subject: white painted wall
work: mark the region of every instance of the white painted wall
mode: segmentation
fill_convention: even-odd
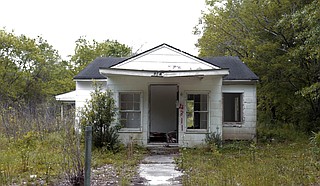
[[[115,99],[117,104],[119,99],[118,96],[120,91],[137,91],[141,92],[143,96],[142,105],[142,125],[140,131],[121,131],[120,136],[124,143],[128,143],[131,139],[142,145],[147,145],[149,126],[149,97],[148,99],[149,91],[149,85],[154,84],[177,84],[179,87],[179,101],[181,105],[185,106],[187,95],[187,93],[201,93],[205,92],[208,93],[209,103],[209,126],[208,131],[198,130],[186,130],[185,108],[178,111],[182,113],[182,117],[179,117],[179,125],[178,129],[179,143],[182,146],[193,146],[199,144],[204,143],[205,134],[209,131],[216,131],[217,129],[221,131],[222,127],[222,96],[221,92],[222,80],[221,76],[209,77],[202,78],[192,77],[168,78],[159,78],[124,76],[111,76],[108,80],[107,88],[114,92]]]
[[[209,105],[209,126],[208,131],[194,130],[187,130],[186,127],[185,108],[179,110],[178,140],[180,146],[193,146],[204,143],[205,135],[208,132],[222,132],[223,139],[251,139],[255,137],[256,133],[256,120],[257,116],[256,111],[256,85],[222,85],[222,78],[218,76],[213,76],[201,78],[193,77],[167,78],[158,78],[126,76],[113,76],[108,78],[108,84],[106,81],[102,81],[103,89],[109,89],[113,91],[116,103],[118,105],[118,93],[122,91],[137,91],[142,93],[142,125],[140,131],[124,131],[120,132],[120,137],[124,143],[128,143],[131,139],[142,145],[147,145],[149,126],[149,85],[156,84],[175,84],[179,86],[179,104],[185,106],[187,97],[187,93],[208,93]],[[222,92],[229,93],[243,93],[243,121],[241,125],[222,125]],[[91,81],[76,81],[76,107],[78,110],[83,107],[87,100],[90,99],[90,93],[93,89]],[[183,117],[179,117],[181,113]]]
[[[93,81],[89,81],[85,80],[83,81],[80,80],[76,81],[76,95],[75,99],[76,117],[75,115],[76,128],[80,127],[79,126],[79,113],[81,109],[82,108],[83,108],[87,101],[88,100],[90,100],[90,93],[93,92],[94,88],[93,85]],[[106,86],[107,82],[106,80],[102,81],[96,82],[101,84],[103,90],[106,90]]]
[[[222,89],[223,93],[243,93],[242,106],[243,110],[242,121],[243,119],[242,124],[224,124],[223,127],[223,139],[227,140],[228,139],[241,139],[239,140],[245,139],[243,140],[254,139],[256,136],[256,127],[257,111],[256,104],[257,106],[256,95],[256,86],[257,85],[254,84],[250,85],[223,85]]]

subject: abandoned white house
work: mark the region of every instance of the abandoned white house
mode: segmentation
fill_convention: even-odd
[[[138,143],[145,146],[156,142],[175,143],[180,146],[192,146],[203,143],[207,133],[215,132],[220,134],[224,140],[229,139],[253,139],[256,134],[256,84],[259,78],[237,57],[219,57],[199,58],[166,44],[163,44],[129,58],[105,57],[96,59],[75,77],[76,87],[75,91],[56,96],[57,101],[73,101],[78,109],[82,107],[90,97],[90,93],[93,89],[93,81],[102,82],[104,90],[108,89],[112,91],[120,114],[120,121],[123,127],[119,132],[121,140],[126,143],[130,140],[134,140]]]

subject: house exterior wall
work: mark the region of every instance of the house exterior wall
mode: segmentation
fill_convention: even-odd
[[[87,80],[83,81],[80,80],[76,81],[76,89],[75,106],[76,110],[75,123],[77,129],[79,126],[79,110],[80,112],[82,107],[83,108],[87,101],[88,100],[90,100],[90,93],[93,92],[94,88],[94,84],[92,80]],[[102,90],[106,90],[106,86],[107,82],[105,79],[104,81],[100,81],[97,83],[100,83],[102,87],[101,86]]]
[[[106,81],[100,81],[103,90],[109,89],[113,91],[115,100],[117,105],[119,100],[119,92],[133,92],[131,91],[141,92],[142,112],[142,123],[141,130],[137,131],[120,131],[120,138],[125,143],[129,143],[132,139],[139,144],[144,146],[148,144],[149,126],[150,119],[149,116],[149,85],[163,85],[167,84],[172,85],[177,85],[179,88],[179,103],[180,107],[178,115],[178,141],[180,146],[185,146],[190,147],[204,143],[204,140],[207,132],[215,132],[223,135],[222,136],[223,140],[233,140],[237,139],[242,140],[254,139],[256,136],[256,121],[257,117],[256,98],[256,84],[223,84],[220,76],[212,76],[203,78],[203,79],[195,77],[171,78],[130,77],[126,76],[112,76]],[[208,130],[194,129],[186,129],[186,101],[188,93],[208,93],[209,103],[209,115]],[[223,123],[223,93],[242,93],[242,123]],[[93,90],[93,81],[76,81],[76,99],[75,104],[77,111],[80,111],[82,107],[86,104],[86,101],[90,99],[90,94]],[[76,114],[76,125],[79,121],[79,115]]]
[[[256,127],[257,111],[256,104],[257,106],[256,95],[256,84],[237,84],[239,85],[231,84],[224,84],[222,87],[222,92],[225,93],[242,93],[242,122],[240,123],[224,123],[223,125],[222,136],[223,140],[236,140],[234,139],[241,140],[246,140],[255,139],[256,137]]]
[[[119,104],[119,92],[141,92],[142,103],[141,116],[142,123],[141,130],[137,131],[129,131],[124,129],[120,131],[120,137],[123,142],[127,143],[133,140],[141,145],[147,145],[149,132],[149,85],[156,84],[175,84],[179,86],[179,105],[180,105],[178,122],[178,141],[180,146],[194,146],[203,143],[207,132],[213,132],[222,129],[222,96],[221,92],[222,80],[222,76],[211,76],[202,78],[194,77],[166,78],[126,76],[112,76],[108,78],[107,88],[111,90],[114,94],[116,104]],[[208,130],[194,129],[186,129],[186,109],[185,109],[187,94],[190,93],[207,93],[209,100],[208,111],[209,113]]]

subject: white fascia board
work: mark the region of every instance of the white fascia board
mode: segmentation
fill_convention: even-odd
[[[149,71],[139,71],[131,70],[117,69],[113,69],[115,68],[111,69],[110,68],[108,69],[99,69],[100,74],[101,74],[106,77],[114,75],[120,75],[135,76],[139,76],[150,77],[155,74],[153,73],[155,72]]]
[[[101,69],[99,70],[101,74],[105,76],[120,75],[134,76],[151,77],[179,77],[198,76],[217,76],[215,75],[221,76],[228,75],[229,71],[225,69],[219,69],[205,70],[185,71],[146,71],[130,70],[116,69],[112,69],[108,68],[110,69]]]
[[[229,71],[224,69],[220,69],[218,70],[208,70],[200,71],[202,70],[196,71],[186,71],[178,72],[180,71],[174,72],[165,72],[163,73],[163,77],[178,77],[195,76],[217,76],[215,75],[221,76],[228,75],[229,73]]]

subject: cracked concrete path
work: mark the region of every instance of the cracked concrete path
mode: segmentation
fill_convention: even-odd
[[[182,174],[180,171],[176,170],[176,165],[174,159],[178,155],[174,154],[169,154],[167,155],[152,155],[145,157],[141,164],[139,166],[139,174],[140,176],[144,181],[143,185],[173,185],[177,186],[182,185],[181,182],[181,178]]]

